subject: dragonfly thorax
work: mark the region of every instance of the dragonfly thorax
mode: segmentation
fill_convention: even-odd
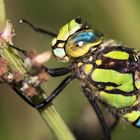
[[[109,41],[108,44],[101,44],[96,52],[90,55],[86,56],[86,58],[79,59],[79,61],[76,66],[77,76],[81,81],[85,80],[85,83],[87,80],[89,84],[88,86],[96,87],[99,92],[98,94],[109,104],[117,108],[124,107],[128,106],[134,102],[134,97],[136,100],[136,94],[138,94],[138,91],[140,87],[140,83],[137,75],[138,75],[139,72],[137,71],[139,60],[139,59],[135,50],[122,46],[111,46],[109,45]],[[115,96],[117,99],[120,95],[120,100],[117,102],[113,102],[111,96]],[[121,99],[124,97],[123,104],[121,100]],[[126,99],[126,104],[125,102]]]

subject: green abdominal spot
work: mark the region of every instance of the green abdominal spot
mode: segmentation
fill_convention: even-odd
[[[113,83],[119,86],[114,87],[112,90],[114,89],[118,89],[125,92],[132,92],[134,88],[133,85],[133,77],[131,73],[121,73],[114,70],[106,69],[100,69],[98,68],[94,70],[92,74],[92,80],[96,82],[109,83]]]
[[[120,108],[128,106],[131,106],[136,100],[136,96],[135,95],[131,96],[126,96],[119,94],[107,93],[103,91],[99,92],[100,97],[106,102],[112,106],[117,107],[115,108]]]
[[[136,110],[133,111],[125,114],[126,115],[121,116],[126,119],[130,122],[132,123],[137,120],[137,119],[140,115],[140,111]]]

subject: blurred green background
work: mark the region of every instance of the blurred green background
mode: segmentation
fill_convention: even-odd
[[[14,23],[15,27],[16,36],[14,38],[14,44],[19,47],[28,50],[31,48],[34,48],[40,52],[50,49],[50,45],[52,38],[48,36],[41,35],[34,32],[28,27],[24,25],[19,24],[19,20],[23,18],[28,20],[37,26],[50,30],[54,32],[58,32],[59,28],[73,18],[79,16],[87,19],[91,26],[95,29],[100,31],[104,34],[105,38],[112,38],[117,40],[127,45],[132,48],[140,49],[140,27],[139,29],[140,21],[140,0],[118,0],[114,1],[108,0],[88,0],[84,1],[80,0],[13,0],[5,0],[6,9],[8,18]],[[26,140],[54,140],[55,138],[51,132],[46,126],[37,111],[30,107],[8,87],[5,85],[1,85],[0,88],[1,93],[0,96],[0,140]],[[79,140],[93,140],[96,135],[98,138],[101,133],[100,128],[96,116],[90,107],[88,103],[82,93],[80,89],[78,81],[75,81],[69,85],[63,92],[54,102],[55,106],[62,116],[70,128],[79,136]],[[112,134],[112,140],[122,140],[126,139],[129,140],[133,139],[137,140],[140,136],[140,130],[131,126],[130,124],[121,120],[114,132]],[[62,78],[51,79],[45,88],[49,93],[53,90],[64,77],[60,77]],[[60,67],[66,65],[59,62],[52,58],[52,60],[46,66],[53,67]],[[108,114],[106,110],[104,114]]]

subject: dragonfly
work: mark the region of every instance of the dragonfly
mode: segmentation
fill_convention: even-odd
[[[140,79],[140,52],[135,49],[128,47],[112,39],[105,40],[103,34],[97,31],[92,29],[85,21],[80,18],[74,18],[60,28],[58,34],[36,27],[32,24],[26,20],[21,20],[30,26],[34,31],[49,35],[54,37],[51,45],[53,56],[58,60],[62,62],[69,62],[69,65],[67,67],[57,68],[50,68],[44,67],[47,73],[54,77],[62,76],[68,74],[69,74],[58,86],[44,101],[38,104],[34,104],[29,101],[25,98],[23,99],[33,107],[37,109],[40,109],[46,106],[56,98],[67,85],[75,79],[79,80],[82,91],[89,101],[96,113],[103,130],[104,135],[104,139],[109,140],[111,139],[110,132],[102,112],[98,104],[98,102],[106,108],[116,117],[122,118],[126,120],[136,127],[140,128],[140,112],[139,107],[140,103],[139,99]],[[16,48],[24,53],[26,51]]]

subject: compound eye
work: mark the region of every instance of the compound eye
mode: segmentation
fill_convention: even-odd
[[[69,55],[71,57],[79,57],[84,55],[88,52],[91,47],[94,47],[98,45],[102,42],[102,38],[101,34],[97,33],[98,32],[94,32],[91,30],[84,30],[86,31],[82,31],[75,34],[71,36],[68,40],[66,44],[66,51],[67,55]]]
[[[73,40],[75,43],[75,45],[80,47],[86,44],[87,43],[92,43],[98,41],[99,38],[100,40],[101,36],[95,32],[82,32],[78,34],[74,36],[73,35]]]

